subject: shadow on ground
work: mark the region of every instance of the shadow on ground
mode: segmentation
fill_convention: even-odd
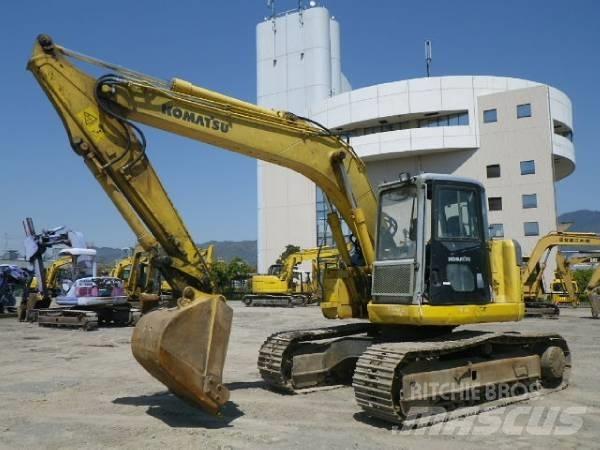
[[[256,381],[246,382],[235,382],[227,383],[226,386],[230,391],[248,389],[255,389],[253,388],[269,390],[267,384],[261,380]]]
[[[361,411],[354,414],[353,418],[358,421],[371,426],[382,429],[392,430],[398,427],[398,425],[392,424],[383,420],[375,418],[369,416],[365,413]]]
[[[224,405],[219,415],[213,415],[185,402],[169,392],[161,392],[150,395],[144,395],[132,397],[121,397],[113,400],[113,404],[136,406],[147,406],[147,414],[160,420],[171,427],[201,428],[214,429],[229,427],[232,421],[244,415],[244,413],[238,408],[236,404],[230,401]]]

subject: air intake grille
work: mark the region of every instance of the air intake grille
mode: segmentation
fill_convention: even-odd
[[[387,296],[412,296],[413,292],[414,266],[414,262],[410,262],[375,264],[374,268],[372,286],[372,295]]]

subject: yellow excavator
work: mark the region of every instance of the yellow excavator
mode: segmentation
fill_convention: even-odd
[[[133,260],[134,255],[133,254],[134,250],[130,249],[129,250],[131,254],[127,255],[127,256],[116,261],[115,262],[109,273],[109,276],[121,279],[125,281],[129,278],[131,271]]]
[[[270,265],[268,274],[253,275],[251,279],[251,293],[244,295],[242,300],[246,306],[279,306],[288,307],[297,305],[304,306],[310,302],[317,286],[315,280],[319,273],[319,260],[336,258],[340,255],[336,247],[317,247],[296,252],[289,255],[279,264]],[[312,261],[311,267],[312,279],[307,279],[302,273],[298,274],[296,267],[306,261]]]
[[[558,247],[574,247],[585,248],[600,247],[600,235],[593,233],[576,232],[564,231],[565,232],[556,231],[548,234],[539,239],[529,257],[522,267],[522,275],[523,291],[527,316],[536,317],[542,316],[547,317],[557,317],[560,313],[559,307],[547,297],[550,295],[544,291],[543,277],[547,262],[552,250]]]
[[[210,244],[205,248],[199,247],[200,254],[205,262],[207,271],[211,269],[216,261],[215,248],[214,244]],[[160,295],[163,299],[172,300],[173,298],[173,289],[169,284],[167,280],[163,279],[160,284]]]
[[[213,294],[207,266],[165,191],[145,152],[146,141],[136,122],[276,164],[305,175],[325,193],[329,206],[328,222],[343,264],[324,275],[327,281],[321,308],[325,317],[332,319],[358,319],[344,325],[276,333],[268,338],[259,351],[258,368],[268,387],[286,392],[351,382],[357,402],[367,415],[394,423],[412,421],[414,410],[431,412],[430,422],[476,413],[479,407],[489,408],[528,398],[535,393],[552,391],[566,387],[572,361],[567,343],[558,333],[525,334],[453,329],[462,325],[522,320],[524,313],[519,263],[513,240],[488,240],[484,187],[477,181],[439,174],[400,175],[399,180],[381,185],[376,196],[363,163],[350,146],[321,125],[288,112],[273,111],[175,79],[169,83],[71,51],[54,43],[48,35],[38,36],[28,67],[60,115],[72,146],[133,229],[143,249],[153,255],[159,243],[167,256],[152,256],[158,269],[179,295],[178,308],[160,309],[141,317],[132,336],[132,352],[139,363],[176,394],[216,414],[230,397],[222,378],[233,312],[222,296]],[[76,66],[75,61],[102,67],[110,73],[97,79]],[[351,232],[352,251],[343,235],[342,220]]]
[[[132,250],[131,254],[117,261],[110,272],[110,276],[119,278],[125,281],[125,288],[130,302],[139,303],[141,309],[141,313],[146,313],[159,305],[162,299],[168,301],[172,299],[172,289],[166,280],[162,280],[154,263],[150,254],[147,253],[139,246]],[[204,259],[209,269],[214,262],[214,245],[210,245],[205,249],[199,248],[201,255]]]
[[[571,265],[585,263],[589,262],[590,257],[578,257],[567,258],[564,254],[559,251],[556,255],[556,267],[548,298],[554,305],[564,305],[579,306],[581,293],[578,285],[576,281],[572,276]]]
[[[577,307],[580,303],[580,297],[584,294],[589,296],[593,290],[600,285],[600,265],[599,257],[591,254],[585,255],[574,256],[567,258],[560,251],[557,255],[557,268],[553,282],[552,295],[552,301],[559,304],[571,304]],[[584,264],[592,267],[593,271],[587,285],[581,289],[573,277],[573,266]]]
[[[72,256],[64,255],[51,262],[45,270],[45,277],[47,286],[52,292],[51,296],[54,297],[62,290],[62,286],[60,284],[60,273],[68,266],[72,264]],[[32,291],[37,291],[39,287],[39,283],[37,277],[33,276],[29,286],[30,293]]]

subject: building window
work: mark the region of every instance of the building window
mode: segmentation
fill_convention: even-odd
[[[491,237],[497,237],[499,238],[504,237],[504,233],[503,224],[490,224],[489,228]]]
[[[533,160],[530,160],[526,161],[521,161],[520,163],[521,175],[524,175],[535,174],[535,161]]]
[[[525,104],[517,105],[517,118],[522,118],[531,117],[531,105],[532,104],[529,103]]]
[[[573,132],[569,130],[568,131],[560,132],[556,132],[556,134],[557,134],[564,137],[570,141],[573,142]]]
[[[488,110],[484,110],[483,115],[483,119],[484,123],[490,123],[497,122],[497,110],[495,109],[490,109]]]
[[[351,138],[373,134],[389,132],[393,131],[420,128],[455,126],[469,126],[469,117],[468,110],[451,114],[434,112],[421,119],[416,119],[412,118],[408,120],[404,116],[399,116],[395,120],[389,119],[379,120],[378,123],[363,127],[346,129],[342,127],[334,129],[337,134],[346,138]]]
[[[489,197],[488,200],[489,210],[492,211],[501,211],[502,209],[502,198],[500,197]]]
[[[573,142],[573,132],[570,128],[569,126],[564,123],[554,119],[553,121],[554,133],[564,137],[570,141]]]
[[[522,197],[522,207],[525,209],[533,208],[537,208],[537,194],[523,194]]]
[[[539,234],[539,223],[537,222],[524,222],[524,232],[525,236],[538,236]]]
[[[501,175],[501,171],[500,166],[499,164],[496,164],[492,165],[488,165],[486,168],[487,174],[487,178],[499,178]]]
[[[418,128],[431,127],[450,126],[454,126],[469,125],[468,112],[464,112],[448,115],[438,116],[431,118],[422,119],[418,121]]]

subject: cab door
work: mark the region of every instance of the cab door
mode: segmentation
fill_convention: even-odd
[[[427,245],[427,264],[429,268],[428,291],[427,299],[431,305],[482,304],[491,302],[489,257],[486,239],[482,188],[476,184],[464,182],[442,181],[434,181],[428,184],[428,196],[431,200],[431,230],[430,239]]]

